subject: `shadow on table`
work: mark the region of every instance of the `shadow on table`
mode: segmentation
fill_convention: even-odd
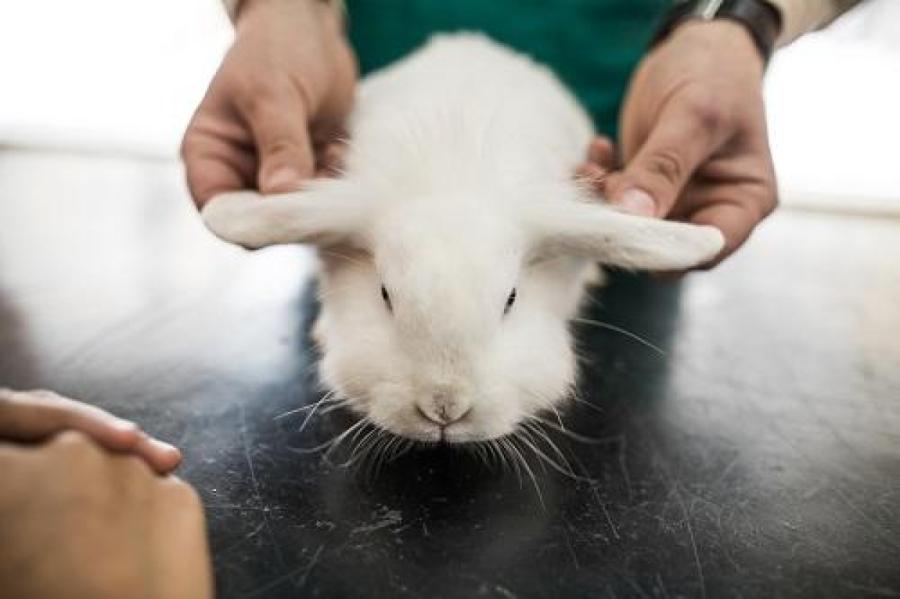
[[[27,342],[23,320],[6,294],[0,288],[0,349],[0,387],[6,387],[23,390],[31,388],[38,384],[34,357],[31,349]]]

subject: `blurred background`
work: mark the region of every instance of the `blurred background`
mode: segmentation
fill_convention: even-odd
[[[114,0],[33,0],[15,3],[13,19],[8,8],[0,22],[0,145],[139,155],[166,160],[175,158],[182,131],[230,41],[232,30],[217,0],[156,0],[149,2]],[[772,144],[785,204],[800,208],[855,212],[900,213],[900,172],[895,145],[900,138],[900,36],[896,36],[900,15],[898,0],[870,0],[826,31],[813,34],[775,55],[766,83]]]

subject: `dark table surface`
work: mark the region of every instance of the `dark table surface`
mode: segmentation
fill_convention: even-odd
[[[674,283],[618,274],[594,299],[584,316],[634,332],[663,353],[614,330],[580,326],[575,331],[585,357],[578,401],[562,415],[567,434],[550,430],[576,477],[532,463],[537,485],[524,473],[481,463],[473,454],[438,448],[409,453],[375,470],[350,465],[339,448],[327,458],[307,450],[343,431],[349,419],[338,411],[304,420],[309,411],[291,412],[319,399],[307,330],[315,307],[311,293],[312,255],[304,248],[274,248],[252,254],[221,244],[204,231],[185,195],[176,164],[9,150],[0,152],[0,383],[18,388],[49,387],[113,410],[183,448],[186,459],[179,473],[197,487],[205,503],[219,597],[641,597],[900,596],[900,222],[783,211],[764,225],[743,252],[720,268]]]

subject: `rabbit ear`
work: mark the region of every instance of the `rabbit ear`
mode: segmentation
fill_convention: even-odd
[[[688,224],[626,214],[602,205],[580,201],[566,201],[542,205],[533,215],[532,220],[536,235],[535,254],[539,257],[562,255],[575,255],[593,259],[603,264],[629,269],[662,271],[686,269],[700,265],[714,258],[724,246],[723,234],[716,227]]]
[[[252,191],[229,192],[215,196],[203,208],[201,214],[206,227],[221,239],[252,250],[275,244],[306,243],[325,246],[342,244],[363,245],[365,214],[364,202],[345,191],[338,180],[315,182],[305,191],[266,196]]]

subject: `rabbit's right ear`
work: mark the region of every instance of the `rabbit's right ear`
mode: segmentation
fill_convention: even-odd
[[[250,190],[224,193],[212,198],[203,208],[201,212],[204,223],[208,229],[221,239],[251,249],[255,249],[278,244],[306,243],[322,246],[350,244],[360,247],[365,247],[365,203],[345,188],[343,182],[336,180],[314,182],[304,191],[265,196]]]

